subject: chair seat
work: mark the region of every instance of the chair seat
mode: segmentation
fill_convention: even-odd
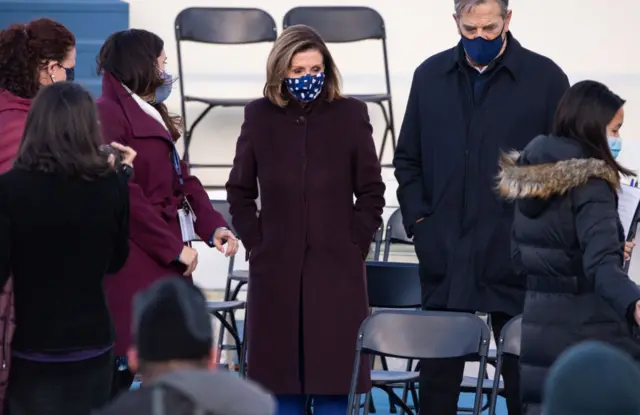
[[[377,103],[381,102],[388,101],[391,99],[391,95],[387,94],[354,94],[352,95],[347,95],[350,97],[366,102],[372,102]]]
[[[417,381],[419,377],[419,372],[395,371],[376,370],[372,370],[371,375],[372,382],[375,384],[382,385],[396,383],[400,383]]]
[[[242,107],[259,98],[239,98],[241,99],[233,98],[211,98],[203,97],[185,96],[184,98],[185,102],[198,102],[208,104],[212,106],[233,107]]]
[[[235,281],[242,282],[248,282],[249,278],[249,271],[247,270],[234,270],[230,276],[228,277],[231,279]]]
[[[235,301],[207,301],[207,308],[209,312],[226,311],[239,309],[244,308],[246,302],[237,300]]]
[[[461,384],[461,389],[471,390],[475,390],[477,383],[477,377],[464,376]],[[483,390],[487,391],[491,391],[493,387],[493,379],[485,379],[482,386]],[[502,380],[499,383],[498,391],[502,390],[504,387]]]

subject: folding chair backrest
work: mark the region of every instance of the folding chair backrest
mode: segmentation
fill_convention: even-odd
[[[367,287],[370,307],[381,308],[419,308],[421,305],[421,288],[418,264],[408,263],[368,261],[366,265]]]
[[[369,7],[355,7],[329,6],[327,7],[297,7],[288,11],[283,20],[284,29],[294,25],[303,24],[314,28],[321,36],[326,43],[344,43],[372,39],[386,39],[384,21],[379,13]]]
[[[181,11],[175,19],[175,32],[177,41],[188,41],[213,44],[246,44],[275,41],[277,34],[277,28],[274,19],[265,11],[255,8],[226,8],[192,7]]]
[[[446,358],[461,357],[471,355],[487,356],[489,345],[489,328],[483,320],[474,314],[453,312],[392,310],[382,310],[376,312],[367,318],[361,326],[358,338],[358,349],[368,353],[403,358]]]
[[[501,333],[502,347],[502,353],[518,356],[520,356],[522,331],[522,316],[516,316],[509,321],[504,327]]]
[[[231,231],[236,235],[238,234],[233,227],[232,222],[232,217],[230,213],[230,209],[229,204],[226,200],[211,200],[212,205],[217,212],[221,214],[229,226]]]
[[[402,214],[399,208],[393,212],[387,223],[385,235],[384,250],[384,255],[383,260],[387,262],[389,258],[391,245],[395,243],[408,245],[413,243],[413,239],[408,236],[404,228]]]

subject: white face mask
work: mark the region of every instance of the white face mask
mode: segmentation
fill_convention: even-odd
[[[610,136],[612,137],[608,137],[608,142],[610,150],[615,160],[618,157],[621,150],[621,139],[620,137],[616,137]]]

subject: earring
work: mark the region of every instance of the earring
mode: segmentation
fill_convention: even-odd
[[[56,82],[53,73],[51,76],[50,74],[50,78],[53,84],[54,83]]]

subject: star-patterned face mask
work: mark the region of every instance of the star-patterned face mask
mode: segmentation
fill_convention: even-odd
[[[298,78],[285,78],[285,83],[288,89],[295,99],[302,102],[310,102],[316,99],[320,93],[325,79],[325,74],[322,72],[314,76],[309,73]]]

